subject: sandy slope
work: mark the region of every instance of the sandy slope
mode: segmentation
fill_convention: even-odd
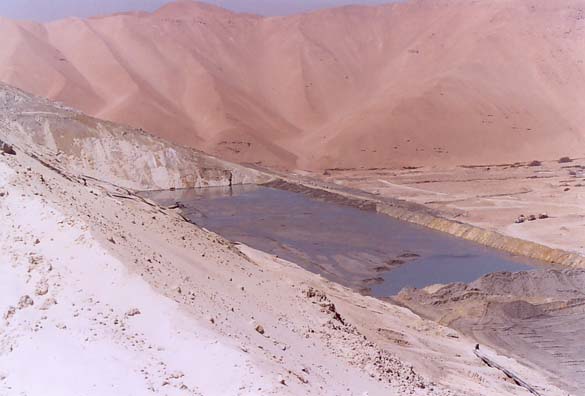
[[[286,17],[262,17],[233,13],[212,6],[184,1],[173,3],[152,14],[124,14],[84,20],[69,19],[42,25],[26,22],[0,20],[0,79],[35,93],[61,100],[92,115],[145,128],[180,143],[184,143],[236,160],[300,168],[365,167],[428,164],[488,163],[551,158],[577,154],[584,141],[585,39],[585,12],[581,0],[479,0],[413,0],[401,3],[371,7],[345,7]]]
[[[471,335],[483,345],[491,345],[511,356],[516,356],[526,362],[546,370],[565,389],[575,395],[585,395],[584,357],[585,345],[580,341],[585,334],[583,323],[585,319],[585,293],[582,288],[585,273],[584,269],[568,270],[541,269],[533,272],[505,273],[489,274],[468,285],[458,284],[432,286],[421,290],[405,289],[395,298],[417,312]]]
[[[19,150],[16,156],[0,155],[0,250],[1,296],[0,349],[0,389],[4,395],[48,395],[104,394],[113,389],[118,393],[139,395],[156,394],[275,394],[386,395],[390,394],[525,395],[522,389],[501,379],[501,373],[483,366],[472,354],[473,342],[444,327],[422,319],[405,309],[355,293],[310,274],[295,265],[244,247],[238,249],[215,235],[184,221],[176,212],[147,203],[110,184],[89,180],[84,182],[64,168],[61,175]],[[537,371],[500,356],[502,362],[548,394],[562,394]]]
[[[146,283],[96,242],[83,222],[65,215],[41,197],[22,198],[18,190],[10,189],[9,195],[3,200],[0,215],[3,219],[0,246],[3,257],[10,259],[0,267],[1,310],[4,314],[0,345],[0,371],[5,378],[0,385],[1,394],[56,395],[71,395],[75,394],[100,395],[115,393],[127,395],[138,395],[148,391],[159,394],[255,394],[258,388],[269,389],[270,385],[247,355],[231,342],[205,328],[183,312],[177,303],[161,296]],[[6,189],[12,170],[2,163],[0,170],[0,188]]]

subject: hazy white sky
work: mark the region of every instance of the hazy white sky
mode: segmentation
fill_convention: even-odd
[[[141,10],[155,10],[170,0],[0,0],[0,16],[16,19],[30,19],[40,21],[54,20],[70,16],[88,16],[111,13],[120,11]],[[349,4],[379,4],[394,1],[392,0],[204,0],[207,2],[238,11],[248,12],[267,15],[281,15],[314,9]]]

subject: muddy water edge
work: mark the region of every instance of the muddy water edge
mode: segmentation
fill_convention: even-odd
[[[502,271],[516,272],[530,270],[542,263],[506,253],[378,213],[374,203],[317,190],[293,191],[288,189],[249,185],[188,190],[149,192],[146,196],[164,205],[180,204],[184,215],[193,223],[211,230],[235,242],[241,242],[263,251],[279,256],[334,281],[365,293],[380,297],[396,295],[405,287],[420,288],[437,283],[470,282],[486,274]]]
[[[514,239],[442,219],[427,208],[400,203],[381,204],[371,200],[280,181],[268,186],[237,186],[201,189],[151,192],[143,194],[163,205],[181,204],[183,213],[193,223],[211,230],[227,238],[279,256],[331,280],[355,289],[405,306],[423,316],[454,328],[503,354],[539,367],[560,386],[575,395],[585,388],[585,362],[582,357],[585,335],[585,294],[580,280],[585,277],[585,270],[566,268],[581,265],[569,253]],[[509,253],[506,250],[544,259],[540,261]],[[419,289],[434,284],[442,284],[447,286],[429,288],[425,291]],[[557,266],[546,265],[545,261],[561,264]]]

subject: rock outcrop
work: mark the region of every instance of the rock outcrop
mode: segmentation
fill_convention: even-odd
[[[0,84],[0,136],[2,148],[16,147],[56,168],[66,170],[82,177],[94,178],[127,188],[138,190],[149,190],[214,186],[225,186],[266,181],[270,178],[257,171],[212,157],[196,150],[169,143],[142,130],[93,118],[71,108],[39,98],[7,85]]]

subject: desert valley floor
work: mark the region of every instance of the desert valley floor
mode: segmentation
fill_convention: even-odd
[[[0,19],[0,396],[292,395],[585,396],[585,80],[585,8],[581,0],[409,0],[373,6],[348,6],[285,16],[242,14],[200,2],[178,0],[157,10],[42,22]]]
[[[132,192],[138,190],[273,182],[281,176],[224,162],[165,142],[139,131],[87,117],[76,111],[3,86],[0,136],[5,152],[0,157],[0,191],[2,267],[0,387],[3,393],[37,395],[48,387],[60,395],[77,394],[80,388],[96,396],[112,390],[126,394],[460,394],[479,395],[526,394],[526,389],[509,381],[501,371],[487,366],[474,355],[474,344],[481,339],[481,351],[544,394],[578,393],[579,365],[570,366],[573,350],[552,351],[545,346],[536,357],[525,352],[536,344],[516,342],[516,348],[506,349],[497,334],[482,332],[515,322],[527,327],[532,319],[536,332],[551,327],[544,319],[569,312],[564,330],[582,328],[580,280],[584,275],[578,270],[549,269],[498,279],[488,275],[477,283],[408,291],[386,301],[364,295],[306,271],[295,264],[225,239],[184,219],[180,205],[161,206]],[[422,192],[405,181],[425,177],[423,171],[397,170],[394,174],[381,172],[374,187],[360,186],[368,199],[347,198],[353,189],[341,186],[335,195],[331,186],[364,182],[359,172],[330,173],[324,180],[304,174],[291,175],[284,184],[301,190],[311,183],[311,194],[366,208],[388,188]],[[556,184],[563,182],[575,187],[562,165],[544,164],[542,170],[560,174],[549,180],[549,194],[579,194]],[[542,182],[530,176],[538,170],[532,167],[509,167],[510,175],[521,171],[527,183]],[[533,207],[533,211],[549,210],[552,226],[556,217],[572,215],[549,206]],[[510,225],[519,211],[529,213],[522,205],[499,220]],[[464,168],[460,171],[483,175],[488,170]],[[449,207],[443,218],[459,216]],[[73,139],[61,131],[74,129],[77,134]],[[84,157],[77,156],[78,146],[84,147]],[[440,171],[427,175],[439,180]],[[576,343],[570,330],[565,338]],[[485,325],[485,317],[498,325]]]

